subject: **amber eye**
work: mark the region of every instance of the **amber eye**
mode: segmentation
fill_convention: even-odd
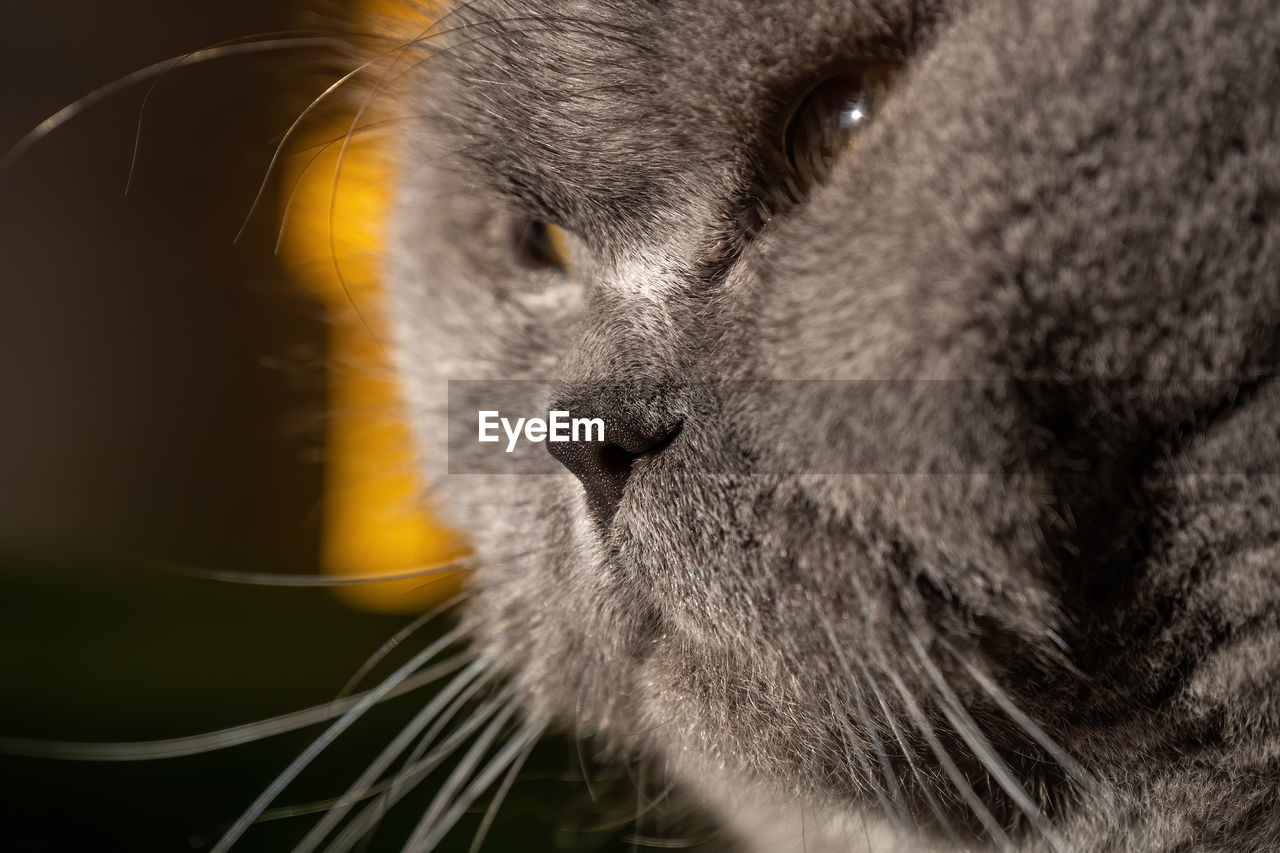
[[[567,236],[561,228],[541,220],[521,220],[514,225],[512,234],[514,258],[519,265],[530,270],[566,271],[570,264],[570,250]]]
[[[811,91],[796,110],[786,128],[785,151],[798,179],[800,191],[805,191],[826,179],[836,161],[851,145],[870,122],[887,89],[892,69],[873,68],[857,73],[848,73],[830,78]]]

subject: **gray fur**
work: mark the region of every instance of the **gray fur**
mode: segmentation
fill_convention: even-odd
[[[413,120],[404,148],[389,262],[398,361],[438,501],[474,539],[479,561],[467,623],[479,648],[517,684],[527,707],[653,759],[705,798],[748,849],[993,848],[1164,851],[1280,849],[1280,388],[1274,378],[1280,331],[1280,8],[1267,0],[971,0],[596,0],[477,0],[450,14],[395,93]],[[679,440],[634,472],[611,528],[598,531],[573,476],[444,475],[445,379],[540,379],[549,398],[580,380],[681,388],[652,411],[637,393],[630,418],[685,418]],[[756,236],[739,227],[744,195],[769,193],[787,113],[812,85],[845,67],[889,63],[902,69],[869,128],[824,184],[796,204],[769,196],[776,217]],[[766,394],[687,379],[993,380],[983,393],[939,393],[957,383],[909,382],[881,401],[846,407],[817,392]],[[573,236],[574,264],[568,275],[520,270],[505,250],[511,223],[526,215],[559,223]],[[822,474],[850,454],[892,458],[914,473],[960,462],[971,475]],[[1047,820],[1028,814],[980,755],[984,740]],[[946,770],[943,750],[999,831],[995,833]],[[1017,722],[996,694],[1038,723],[1043,741]]]

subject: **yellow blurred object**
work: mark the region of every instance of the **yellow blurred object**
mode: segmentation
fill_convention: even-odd
[[[282,251],[299,281],[323,301],[333,316],[328,338],[329,393],[321,558],[325,572],[343,575],[389,575],[456,563],[468,553],[462,538],[427,515],[416,470],[411,433],[403,417],[400,394],[384,347],[387,336],[380,271],[394,166],[386,135],[355,132],[343,147],[362,98],[356,96],[354,107],[305,141],[285,185],[294,189],[286,207]],[[416,611],[457,592],[464,576],[461,570],[413,578],[339,586],[336,593],[358,607],[381,611]],[[370,10],[377,31],[409,42],[431,25],[419,6],[395,2],[375,2]],[[359,117],[362,126],[378,121],[377,111],[371,108]],[[368,73],[374,82],[384,70],[376,67]]]

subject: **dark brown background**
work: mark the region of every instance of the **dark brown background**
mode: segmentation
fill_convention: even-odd
[[[42,141],[0,176],[0,274],[3,278],[0,348],[0,542],[121,548],[184,557],[306,562],[312,557],[319,467],[306,461],[320,431],[309,427],[321,410],[323,384],[263,366],[318,352],[324,334],[314,311],[298,297],[268,249],[275,205],[269,204],[243,245],[231,245],[271,151],[270,140],[287,126],[296,97],[281,96],[309,58],[297,51],[220,60],[179,69],[158,84],[147,109],[132,189],[124,196],[144,83],[89,109]],[[137,68],[231,37],[298,26],[300,16],[285,2],[172,3],[130,1],[122,3],[11,3],[0,36],[0,150],[47,116],[85,93]]]

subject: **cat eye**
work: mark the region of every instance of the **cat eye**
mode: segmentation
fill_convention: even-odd
[[[846,73],[827,79],[808,94],[792,115],[785,132],[785,152],[799,182],[799,189],[804,193],[828,177],[836,161],[855,141],[871,120],[888,87],[891,75],[891,68],[872,68],[855,73]]]
[[[571,257],[569,244],[566,233],[559,227],[541,220],[525,220],[515,223],[512,234],[512,251],[516,263],[525,269],[537,271],[555,271],[564,272],[569,268]]]

